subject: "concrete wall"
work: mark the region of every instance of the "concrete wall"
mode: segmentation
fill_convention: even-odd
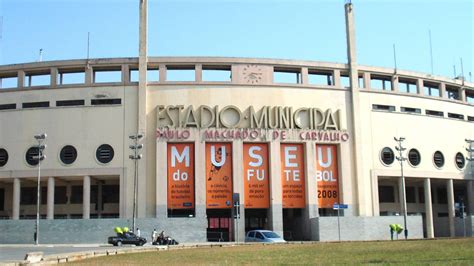
[[[40,220],[40,235],[39,244],[84,243],[107,243],[107,237],[115,235],[114,227],[118,226],[131,228],[132,219],[92,219],[88,220],[82,219],[67,219],[62,220]],[[181,218],[159,219],[143,218],[145,219],[137,219],[137,225],[141,232],[141,236],[146,237],[149,242],[154,228],[159,232],[164,229],[166,235],[169,235],[181,243],[206,242],[206,234],[207,220],[198,218]],[[0,244],[30,244],[34,243],[35,220],[5,220],[0,222]]]
[[[393,223],[399,224],[403,226],[403,216],[364,217],[352,217],[340,217],[341,241],[374,240],[390,240],[390,232],[389,225]],[[319,217],[311,219],[312,240],[323,241],[338,241],[338,228],[337,217]],[[418,239],[423,238],[423,233],[422,216],[408,216],[407,220],[409,239]],[[404,237],[403,233],[399,235],[399,239],[405,238]]]

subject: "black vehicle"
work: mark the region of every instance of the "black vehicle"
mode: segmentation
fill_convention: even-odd
[[[145,238],[136,236],[135,234],[130,232],[128,232],[121,234],[117,234],[117,236],[112,236],[108,238],[108,243],[113,245],[116,246],[120,246],[123,244],[130,244],[138,246],[143,246],[147,241]]]

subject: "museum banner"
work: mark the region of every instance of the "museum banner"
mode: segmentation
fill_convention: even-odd
[[[244,143],[243,148],[244,174],[245,198],[245,208],[269,208],[270,204],[269,191],[268,152],[268,144],[264,143]]]
[[[283,208],[305,208],[306,203],[305,194],[304,148],[303,144],[281,144],[281,170],[282,192],[282,202]]]
[[[167,148],[167,161],[168,183],[168,189],[167,200],[168,209],[190,209],[194,208],[195,202],[194,164],[194,143],[168,143]]]
[[[232,143],[206,143],[206,207],[212,209],[218,209],[231,208],[232,206],[233,185],[232,180]]]
[[[319,208],[332,208],[335,203],[341,203],[339,200],[338,167],[337,158],[337,145],[316,145],[316,171],[317,189],[317,193]]]

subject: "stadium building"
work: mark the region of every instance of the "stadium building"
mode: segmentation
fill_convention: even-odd
[[[461,78],[455,79],[395,69],[357,65],[353,5],[345,4],[348,64],[322,62],[243,58],[187,57],[147,57],[147,13],[146,0],[140,3],[140,58],[117,58],[40,62],[0,66],[0,177],[0,243],[27,243],[33,241],[37,208],[37,181],[40,173],[39,243],[104,242],[114,226],[132,226],[135,206],[137,218],[136,224],[147,237],[154,228],[168,232],[180,242],[243,241],[245,232],[257,228],[273,230],[289,240],[353,240],[390,239],[389,224],[404,224],[405,209],[408,238],[472,235],[474,209],[473,146],[474,132],[474,85]],[[38,165],[38,142],[47,145],[42,153],[47,157]],[[403,172],[399,161],[398,142],[393,138],[402,139]],[[45,140],[36,140],[34,135],[47,133]],[[344,209],[334,210],[334,204],[347,205]]]

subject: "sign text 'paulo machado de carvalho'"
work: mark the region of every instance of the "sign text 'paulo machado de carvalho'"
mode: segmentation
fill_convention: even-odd
[[[341,113],[339,109],[335,111],[330,109],[322,110],[318,108],[311,108],[305,107],[299,108],[276,106],[265,106],[257,109],[252,106],[242,109],[233,105],[211,107],[206,105],[202,105],[198,107],[179,105],[158,105],[157,109],[157,126],[156,135],[157,139],[174,140],[185,140],[190,138],[192,128],[202,130],[203,138],[207,140],[222,140],[229,139],[254,140],[271,138],[273,140],[277,139],[281,140],[297,138],[301,140],[307,140],[329,142],[346,142],[349,138],[349,133],[341,128]]]

